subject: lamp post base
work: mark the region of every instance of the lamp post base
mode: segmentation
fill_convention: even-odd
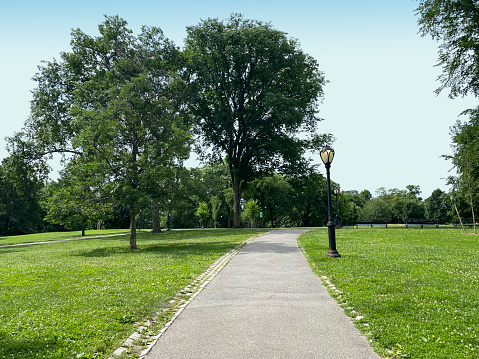
[[[336,251],[338,250],[335,250],[329,249],[326,255],[328,257],[341,257],[341,255]]]

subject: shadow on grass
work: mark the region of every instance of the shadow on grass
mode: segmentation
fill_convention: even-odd
[[[20,336],[7,335],[4,333],[0,332],[0,358],[41,358],[39,357],[48,358],[55,358],[74,357],[75,354],[68,349],[66,343],[63,343],[56,338],[43,338],[41,337],[25,339]]]
[[[198,255],[222,252],[226,252],[236,247],[239,243],[223,241],[216,242],[206,242],[208,243],[188,242],[181,243],[175,242],[167,242],[159,244],[139,244],[137,250],[131,250],[126,246],[104,247],[100,247],[92,249],[72,252],[72,256],[95,257],[108,257],[118,255],[139,255],[146,254],[169,255],[174,255],[178,256],[183,255]]]
[[[2,247],[4,248],[0,248],[0,254],[7,254],[19,252],[25,252],[26,250],[26,248],[18,247]]]

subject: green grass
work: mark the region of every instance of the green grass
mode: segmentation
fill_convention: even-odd
[[[325,258],[328,247],[328,233],[324,230],[310,232],[301,236],[299,241],[314,271],[335,287],[329,287],[332,294],[354,320],[357,327],[368,337],[378,353],[384,357],[405,358],[479,358],[479,236],[464,236],[461,230],[447,229],[407,229],[401,228],[343,229],[336,231],[337,248],[342,258]]]
[[[132,251],[128,249],[128,236],[124,236],[27,246],[0,248],[0,358],[107,358],[136,329],[137,323],[152,316],[162,308],[168,308],[170,299],[205,270],[218,258],[258,232],[254,230],[234,230],[228,231],[199,230],[195,231],[174,231],[155,234],[142,232],[137,235],[138,250]],[[166,313],[159,321],[166,322],[172,314]]]
[[[7,245],[39,242],[78,238],[82,238],[81,231],[70,231],[66,232],[51,232],[32,234],[13,236],[8,236],[0,237],[0,246]],[[117,234],[122,234],[129,235],[129,229],[110,229],[108,230],[87,230],[84,237],[101,236]]]

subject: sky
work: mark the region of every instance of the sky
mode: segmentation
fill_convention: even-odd
[[[277,29],[287,33],[289,37],[299,40],[302,50],[315,58],[329,83],[324,88],[325,96],[319,108],[319,116],[324,119],[318,126],[319,133],[332,133],[336,139],[332,146],[336,152],[331,168],[331,179],[340,184],[342,190],[368,190],[374,194],[379,187],[403,189],[408,185],[420,185],[422,197],[427,199],[436,188],[449,191],[445,178],[451,174],[451,164],[440,156],[451,153],[450,127],[454,125],[463,110],[478,106],[475,98],[449,99],[447,90],[438,96],[433,92],[440,85],[436,78],[442,71],[436,64],[439,43],[418,34],[416,9],[419,2],[415,0],[390,1],[378,0],[302,0],[290,1],[250,0],[238,1],[218,0],[188,1],[142,0],[128,1],[122,0],[48,1],[1,0],[0,5],[0,160],[7,156],[4,139],[21,130],[24,122],[29,116],[31,92],[36,86],[32,79],[42,61],[50,61],[59,57],[60,52],[70,50],[71,30],[78,28],[92,36],[98,35],[98,25],[104,21],[104,15],[118,15],[127,21],[130,27],[137,35],[142,25],[161,27],[166,36],[182,48],[187,26],[195,26],[203,19],[212,18],[227,19],[233,13],[241,13],[246,18],[269,22]],[[321,165],[321,172],[326,173],[318,155],[313,159]],[[54,162],[53,167],[59,170],[59,164]],[[194,154],[190,164],[196,163]]]

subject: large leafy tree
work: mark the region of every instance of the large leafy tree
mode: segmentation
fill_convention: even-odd
[[[314,143],[318,146],[325,141],[325,137],[316,135],[315,131],[318,122],[317,105],[323,94],[324,77],[315,60],[300,49],[298,41],[288,38],[286,34],[273,28],[271,24],[245,19],[240,15],[232,15],[229,20],[208,19],[195,26],[187,28],[185,51],[188,61],[187,72],[191,93],[189,108],[195,120],[197,133],[201,139],[203,158],[217,159],[222,158],[227,162],[234,194],[234,227],[240,227],[240,201],[242,187],[257,174],[277,169],[289,171],[303,163],[303,152]],[[303,130],[304,137],[297,136]]]
[[[448,194],[439,189],[437,189],[432,192],[431,196],[427,198],[424,202],[425,210],[425,214],[426,218],[431,219],[437,219],[440,223],[444,223],[450,219],[449,211],[451,211],[450,198]]]
[[[475,224],[475,206],[478,202],[479,184],[479,110],[471,111],[471,117],[469,121],[465,122],[458,121],[455,126],[451,128],[451,134],[453,142],[451,146],[453,154],[445,157],[451,160],[456,171],[456,175],[449,178],[449,183],[453,185],[453,197],[456,202],[464,202],[468,203],[473,221]]]
[[[154,184],[159,184],[164,168],[181,161],[188,156],[189,135],[182,122],[177,105],[177,70],[180,65],[178,49],[165,37],[158,27],[142,27],[141,33],[135,38],[125,21],[117,16],[111,16],[99,25],[99,36],[93,37],[86,34],[79,29],[72,31],[71,51],[60,53],[60,59],[43,64],[34,79],[38,85],[33,94],[31,117],[26,125],[25,136],[37,144],[39,152],[45,155],[57,152],[70,154],[74,160],[81,156],[81,163],[92,163],[93,176],[100,168],[108,183],[114,183],[112,195],[130,208],[130,248],[136,248],[136,224],[137,204],[144,195],[157,199],[160,195]]]
[[[423,36],[431,35],[433,39],[440,41],[438,65],[443,68],[443,72],[439,79],[441,84],[437,91],[439,92],[446,88],[450,88],[450,97],[464,96],[468,94],[479,95],[479,3],[475,0],[421,0],[418,8],[420,31]]]
[[[0,168],[0,235],[10,235],[30,233],[39,230],[43,224],[40,203],[41,191],[44,179],[34,166],[33,166],[22,156],[18,153],[15,153],[10,156],[3,159]]]
[[[450,98],[472,94],[477,97],[479,93],[479,3],[475,0],[421,0],[418,9],[420,16],[419,22],[423,36],[429,34],[435,39],[441,42],[439,50],[439,60],[438,65],[442,66],[443,72],[439,78],[441,85],[435,92],[439,92],[446,88],[450,88]],[[469,203],[473,219],[475,218],[474,205],[477,201],[476,194],[479,187],[479,173],[477,169],[477,128],[478,108],[464,112],[471,114],[471,120],[465,123],[457,122],[451,131],[453,154],[445,157],[451,159],[456,170],[457,176],[452,176],[449,181],[453,186],[453,196],[458,205],[464,201]]]

